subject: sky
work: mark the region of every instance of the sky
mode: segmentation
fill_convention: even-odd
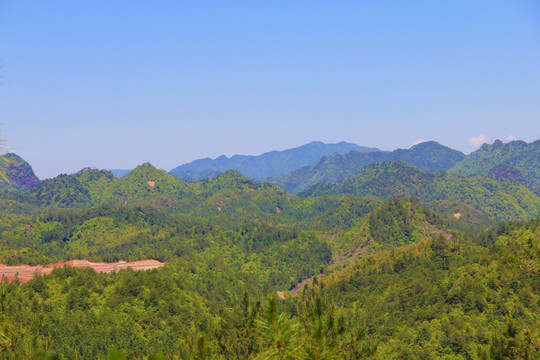
[[[238,154],[252,155],[295,147],[315,140],[331,143],[345,141],[386,150],[408,147],[423,140],[432,140],[467,153],[494,139],[534,141],[540,137],[540,2],[536,0],[346,1],[56,1],[0,0],[0,124],[10,150],[27,160],[41,179],[90,167],[109,169],[129,169],[148,161],[165,171],[199,158]]]

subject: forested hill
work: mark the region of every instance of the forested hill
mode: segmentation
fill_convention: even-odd
[[[469,177],[454,173],[422,171],[402,161],[370,164],[356,176],[336,185],[318,185],[301,196],[291,194],[273,184],[257,182],[232,169],[197,183],[183,182],[146,162],[119,179],[109,171],[88,169],[41,182],[29,190],[12,187],[0,190],[0,263],[39,265],[78,259],[109,262],[154,259],[166,262],[166,266],[146,272],[124,270],[106,276],[91,269],[60,268],[25,283],[0,281],[0,357],[8,359],[241,359],[248,360],[274,358],[285,351],[291,359],[481,358],[537,358],[540,287],[539,198],[523,186],[511,181]],[[517,220],[536,217],[535,221],[504,223],[485,229],[499,219]]]
[[[460,152],[431,141],[413,146],[409,149],[400,149],[390,152],[378,152],[362,153],[353,151],[343,155],[338,154],[324,157],[315,164],[298,169],[287,174],[277,175],[267,180],[279,186],[289,192],[295,194],[305,190],[314,185],[322,183],[335,184],[352,177],[365,167],[374,163],[401,160],[426,171],[434,171],[450,169],[466,156]]]
[[[308,210],[305,206],[305,201],[290,195],[275,185],[256,182],[232,170],[198,183],[190,183],[179,180],[147,163],[139,166],[120,179],[116,178],[108,170],[84,169],[72,175],[62,175],[39,183],[23,195],[41,206],[60,208],[88,208],[104,204],[128,206],[137,205],[148,205],[166,209],[170,212],[191,213],[207,216],[247,215],[261,212],[273,216],[282,212],[293,217],[305,217]],[[309,196],[336,195],[373,196],[383,199],[397,196],[416,197],[446,214],[464,213],[464,221],[473,224],[485,224],[487,220],[527,219],[540,213],[538,205],[539,198],[522,186],[507,180],[495,180],[487,178],[470,178],[454,173],[439,172],[435,173],[425,172],[403,162],[399,161],[394,163],[382,162],[370,165],[354,177],[334,186],[327,184],[319,184],[301,193],[303,197]],[[372,156],[385,153],[373,151]]]
[[[72,175],[61,175],[55,178],[40,182],[30,193],[35,196],[38,202],[43,206],[82,208],[87,208],[101,204],[128,205],[142,204],[163,207],[170,207],[183,198],[193,196],[194,192],[192,185],[176,179],[163,170],[158,169],[148,163],[139,166],[120,179],[116,178],[110,171],[86,168]]]
[[[199,216],[216,221],[227,221],[230,216],[238,218],[247,217],[270,218],[275,217],[291,223],[301,220],[308,220],[315,226],[322,224],[339,225],[345,223],[351,224],[354,218],[373,209],[380,201],[373,199],[323,197],[316,199],[302,199],[287,193],[273,184],[256,182],[231,169],[213,178],[204,180],[199,183],[188,183],[174,178],[162,170],[157,169],[150,164],[143,164],[120,179],[115,178],[110,172],[96,169],[84,169],[73,175],[63,175],[42,182],[32,191],[9,196],[22,199],[29,204],[39,204],[42,208],[59,209],[86,209],[101,205],[118,206],[149,206],[163,210],[169,213]]]
[[[7,154],[0,156],[0,188],[5,188],[9,187],[13,189],[26,190],[35,187],[39,180],[28,163],[17,155],[13,153],[7,153]]]
[[[49,212],[37,217],[1,213],[1,260],[16,261],[18,256],[40,262],[63,256],[116,260],[144,256],[161,257],[169,263],[162,268],[147,272],[121,271],[111,275],[99,274],[91,269],[62,268],[23,284],[0,282],[2,313],[0,331],[11,345],[4,350],[6,359],[82,358],[89,359],[118,358],[191,359],[264,359],[280,350],[293,354],[295,359],[478,358],[493,359],[538,358],[540,270],[539,254],[540,226],[538,219],[523,223],[500,224],[476,236],[452,230],[443,218],[414,200],[392,199],[355,218],[353,226],[341,225],[315,230],[303,222],[291,225],[278,221],[255,221],[230,215],[228,223],[215,224],[202,218],[172,216],[154,208],[104,206],[80,211]],[[310,285],[289,294],[300,279],[311,279]],[[283,300],[274,296],[276,290],[284,291]],[[232,186],[244,187],[231,176]],[[313,209],[325,207],[319,202]]]
[[[401,161],[378,163],[368,166],[355,176],[336,185],[324,184],[315,185],[299,195],[303,196],[340,195],[350,194],[360,197],[371,195],[384,199],[392,197],[415,197],[424,202],[432,204],[445,212],[466,213],[466,208],[470,207],[490,218],[496,220],[525,219],[540,216],[540,198],[522,185],[508,181],[498,181],[487,178],[470,178],[458,174],[441,171],[434,173],[425,172]]]
[[[299,147],[281,151],[272,151],[256,156],[248,155],[235,155],[229,158],[223,155],[215,159],[211,159],[207,158],[194,161],[190,163],[179,166],[170,171],[170,174],[179,179],[187,181],[196,182],[206,178],[213,177],[222,172],[233,169],[238,171],[244,175],[251,178],[258,178],[269,177],[277,174],[286,173],[307,165],[313,164],[323,156],[329,155],[334,153],[343,154],[351,151],[368,152],[378,152],[378,149],[359,146],[351,143],[342,142],[334,144],[325,144],[314,140],[313,142]]]
[[[515,141],[507,143],[503,143],[499,140],[495,140],[494,144],[483,144],[481,148],[467,156],[464,160],[456,164],[450,171],[459,173],[468,176],[476,176],[487,177],[495,179],[506,179],[518,182],[526,186],[537,195],[540,196],[540,140],[531,143],[527,143],[522,141]]]
[[[488,230],[469,243],[439,236],[402,247],[385,250],[366,256],[351,266],[320,278],[302,292],[302,296],[291,301],[289,308],[299,308],[302,328],[315,338],[312,344],[322,343],[328,354],[335,354],[344,359],[540,359],[540,309],[538,300],[540,292],[539,259],[540,222],[536,219],[525,223],[502,224]]]

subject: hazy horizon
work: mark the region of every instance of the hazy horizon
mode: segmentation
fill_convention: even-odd
[[[223,154],[213,157],[204,156],[193,160],[175,165],[170,168],[163,168],[152,163],[151,161],[141,162],[130,168],[115,167],[103,168],[91,166],[84,166],[70,172],[60,172],[57,174],[47,177],[41,177],[36,173],[37,177],[41,180],[53,178],[61,174],[72,174],[87,168],[97,168],[101,170],[125,170],[130,171],[142,164],[149,163],[158,168],[169,172],[179,166],[190,163],[195,160],[208,159],[214,160],[222,156],[225,156],[230,159],[234,156],[257,156],[274,151],[283,151],[303,146],[313,142],[321,142],[320,140],[313,140],[313,141],[290,148],[282,149],[274,149],[258,154],[235,154],[229,155]],[[519,141],[524,141],[519,139],[505,139],[495,138],[490,141],[480,144],[474,151],[464,152],[465,156],[476,150],[482,145],[486,143],[491,144],[500,139],[504,143],[518,140]],[[433,140],[422,140],[422,141],[413,143],[409,148],[424,142],[435,141]],[[382,151],[393,151],[401,148],[387,149],[378,149]],[[336,144],[340,142],[332,143],[328,143],[322,142],[325,144]],[[21,156],[14,151],[7,151],[15,153]],[[532,143],[538,139],[531,141]],[[34,168],[33,164],[29,164]],[[355,144],[361,146],[361,144]],[[440,144],[445,146],[444,144]]]

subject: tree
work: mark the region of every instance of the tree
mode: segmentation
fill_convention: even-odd
[[[266,318],[257,322],[258,327],[262,338],[265,344],[264,345],[265,350],[256,357],[257,360],[268,360],[272,359],[287,360],[301,359],[305,358],[300,333],[299,324],[292,319],[288,320],[284,313],[277,315],[276,302],[274,295],[270,295],[266,305]]]

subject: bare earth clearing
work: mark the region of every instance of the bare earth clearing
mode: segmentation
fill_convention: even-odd
[[[136,271],[149,270],[161,267],[164,263],[154,260],[145,260],[133,262],[129,262],[121,261],[113,263],[93,263],[86,260],[73,260],[62,263],[58,263],[52,264],[46,267],[40,265],[36,266],[23,265],[17,266],[8,266],[0,263],[0,280],[5,278],[9,281],[13,281],[17,279],[21,282],[26,282],[32,279],[37,274],[43,275],[51,273],[55,268],[59,267],[70,266],[80,268],[93,268],[96,272],[109,273],[118,271],[127,268],[131,268]]]

